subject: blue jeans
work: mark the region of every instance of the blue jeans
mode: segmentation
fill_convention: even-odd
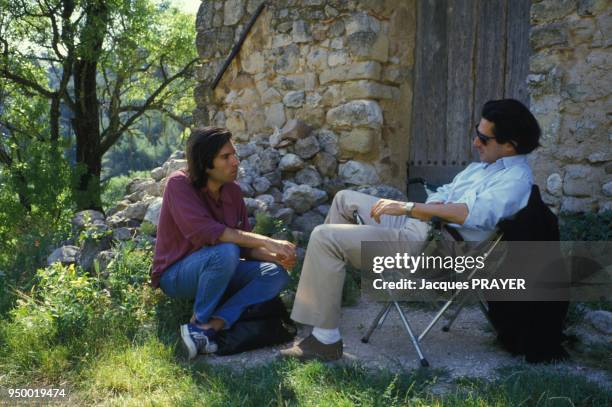
[[[225,329],[231,327],[238,319],[246,307],[271,299],[285,287],[289,280],[287,273],[282,267],[273,263],[241,260],[239,256],[240,250],[238,246],[232,243],[221,243],[213,246],[204,247],[173,264],[161,275],[160,286],[163,292],[170,297],[194,299],[194,315],[199,323],[207,323],[211,317],[222,319],[225,323]]]

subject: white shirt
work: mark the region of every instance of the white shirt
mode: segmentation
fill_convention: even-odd
[[[456,228],[466,241],[481,241],[487,239],[495,229],[498,222],[515,214],[527,205],[533,183],[533,174],[528,164],[526,155],[515,155],[501,158],[493,163],[473,163],[456,175],[451,183],[443,185],[434,193],[429,196],[426,202],[463,203],[468,207],[468,215],[463,225],[453,224],[448,225]]]

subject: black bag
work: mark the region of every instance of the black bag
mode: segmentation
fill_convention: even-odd
[[[218,345],[217,355],[229,355],[268,346],[272,346],[288,342],[296,336],[297,329],[280,298],[276,296],[270,300],[248,307],[242,314],[240,318],[230,329],[219,332],[215,339]]]

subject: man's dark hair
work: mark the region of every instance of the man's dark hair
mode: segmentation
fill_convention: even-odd
[[[485,119],[494,123],[493,132],[498,143],[512,142],[518,154],[525,154],[529,153],[540,146],[539,141],[541,134],[541,129],[536,119],[526,106],[514,99],[502,99],[500,100],[490,100],[483,105],[481,116]]]
[[[202,128],[197,128],[193,130],[187,142],[186,149],[186,154],[189,177],[193,186],[198,190],[207,184],[207,174],[205,170],[213,168],[213,160],[222,147],[231,139],[232,135],[230,131],[226,129],[214,127],[206,127]]]

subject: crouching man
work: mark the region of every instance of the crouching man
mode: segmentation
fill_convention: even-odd
[[[199,354],[216,352],[215,334],[220,330],[230,328],[247,306],[271,299],[283,289],[289,280],[286,270],[295,264],[295,246],[288,241],[276,240],[252,232],[240,187],[236,182],[239,164],[229,131],[217,128],[194,129],[187,143],[186,154],[188,169],[174,172],[168,176],[160,215],[151,277],[153,287],[159,287],[169,297],[194,299],[193,314],[189,323],[180,326],[181,339],[189,360]]]
[[[539,145],[540,129],[536,120],[526,107],[515,99],[488,101],[482,109],[481,119],[475,130],[473,145],[478,151],[481,162],[471,164],[454,178],[452,182],[441,187],[424,204],[383,199],[348,190],[336,194],[324,224],[316,227],[310,237],[291,316],[294,321],[313,326],[312,334],[292,348],[281,351],[283,356],[311,359],[333,360],[342,357],[343,348],[339,327],[342,293],[346,263],[361,269],[361,241],[413,242],[411,248],[417,254],[428,237],[429,227],[427,221],[436,216],[449,222],[466,241],[482,241],[490,235],[499,221],[514,214],[527,205],[533,182],[532,172],[525,156]],[[352,216],[356,209],[361,216],[365,225],[354,225]]]

